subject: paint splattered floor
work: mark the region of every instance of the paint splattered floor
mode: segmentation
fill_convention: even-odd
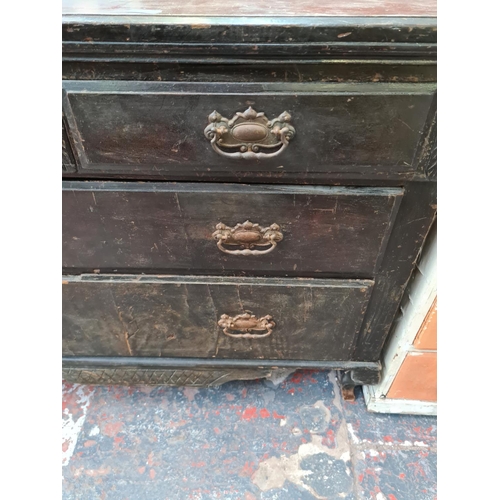
[[[334,371],[299,371],[282,380],[268,381],[230,382],[219,387],[206,389],[155,387],[83,386],[63,383],[63,499],[94,500],[251,500],[262,499],[287,500],[332,499],[361,500],[436,500],[436,417],[372,414],[367,412],[360,389],[353,403],[342,401]]]

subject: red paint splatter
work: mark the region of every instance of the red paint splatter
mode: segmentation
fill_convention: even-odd
[[[407,476],[403,473],[400,473],[399,476],[402,480],[403,479]]]
[[[421,464],[417,462],[412,462],[414,463],[409,463],[406,465],[413,467],[414,467],[414,473],[413,471],[414,477],[420,476],[424,478],[426,477],[425,471],[424,470]]]
[[[317,373],[317,370],[301,370],[296,372],[295,372],[289,380],[289,382],[297,384],[302,383],[317,383],[317,380],[311,375]]]
[[[326,434],[328,434],[322,439],[322,443],[323,445],[333,447],[335,444],[335,436],[333,430],[329,429]]]
[[[111,468],[109,466],[105,468],[102,467],[98,469],[94,469],[86,470],[83,472],[88,476],[92,477],[106,475],[110,473],[111,472]]]
[[[104,426],[103,433],[105,435],[109,437],[114,437],[120,432],[122,427],[123,427],[123,422],[116,422],[114,423],[108,423]]]
[[[365,471],[365,474],[370,476],[376,479],[377,479],[377,475],[376,475],[375,471],[369,468],[368,467]]]
[[[303,373],[299,371],[298,371],[294,373],[294,375],[290,378],[290,382],[295,383],[297,384],[302,382],[303,378]]]
[[[215,427],[214,426],[214,431],[216,434],[220,434],[221,432],[221,430],[219,428]]]
[[[261,418],[269,418],[270,416],[270,415],[269,411],[265,408],[261,409],[259,413],[260,413]]]
[[[235,398],[236,397],[232,394],[228,394],[230,393],[226,394],[226,399],[229,401],[233,401]]]
[[[242,393],[242,397],[243,399],[246,398],[248,390],[246,389],[248,388],[243,388],[241,395]]]
[[[387,435],[388,436],[385,436],[383,437],[384,441],[389,442],[393,442],[393,438],[392,437]]]
[[[141,475],[142,474],[144,473],[146,468],[144,467],[146,466],[142,466],[138,468],[138,471]]]
[[[241,418],[245,420],[249,421],[253,419],[257,418],[257,411],[256,407],[249,407],[244,410],[244,411]]]
[[[245,493],[245,499],[243,500],[257,500],[257,499],[252,493],[248,492]]]
[[[280,415],[275,411],[273,411],[273,418],[278,419],[285,419],[285,416],[284,415]]]
[[[365,475],[361,473],[361,474],[358,475],[358,481],[361,483],[363,480],[364,476]]]
[[[388,499],[391,500],[397,500],[397,498],[392,494],[388,494]]]
[[[289,395],[290,394],[294,394],[295,392],[295,388],[292,388],[288,390]]]
[[[206,462],[202,461],[198,462],[192,462],[191,465],[193,467],[201,468],[206,466]]]
[[[154,477],[155,479],[156,473],[154,469],[150,469],[149,474],[150,477],[153,481]]]
[[[87,440],[86,442],[85,440],[84,447],[89,447],[93,446],[97,444],[95,440]]]
[[[70,441],[68,440],[67,440],[62,443],[62,451],[65,452],[68,450]]]
[[[240,474],[242,476],[251,477],[254,472],[254,463],[252,462],[245,462]]]

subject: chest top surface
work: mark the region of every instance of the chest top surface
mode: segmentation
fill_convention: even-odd
[[[185,0],[181,2],[170,0],[91,0],[63,0],[63,15],[128,16],[219,16],[223,17],[252,16],[264,17],[269,16],[291,17],[304,16],[319,17],[336,16],[366,16],[370,17],[385,16],[408,17],[436,17],[437,0],[419,0],[415,1],[397,0],[303,0],[296,1],[286,0],[255,0],[251,2],[239,0],[229,2],[225,0]]]

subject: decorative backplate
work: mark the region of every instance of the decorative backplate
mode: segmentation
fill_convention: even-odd
[[[283,238],[283,234],[280,231],[280,226],[276,224],[272,224],[268,227],[262,227],[247,220],[246,222],[238,224],[232,228],[220,223],[216,225],[216,230],[213,234],[214,239],[217,240],[217,246],[222,252],[234,255],[242,255],[246,256],[253,255],[261,255],[271,252]],[[240,247],[240,250],[230,250],[224,247],[224,245],[236,245]],[[252,250],[257,246],[268,246],[263,250]]]
[[[244,313],[231,318],[228,314],[223,314],[218,322],[219,326],[223,327],[223,333],[228,336],[235,338],[257,339],[266,337],[272,334],[272,330],[275,326],[275,323],[270,315],[259,318],[249,313]],[[265,331],[261,334],[252,334],[251,331]],[[232,333],[231,330],[239,331],[244,333]]]
[[[257,112],[250,106],[246,111],[236,113],[230,120],[220,115],[217,111],[213,111],[208,117],[209,123],[204,132],[206,137],[210,140],[212,147],[219,155],[231,158],[256,159],[261,159],[274,157],[284,151],[295,134],[295,128],[290,124],[291,116],[286,110],[276,118],[269,120],[263,112]],[[240,151],[230,151],[236,149]]]

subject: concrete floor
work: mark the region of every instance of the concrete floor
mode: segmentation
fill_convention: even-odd
[[[99,386],[95,387],[63,383],[63,499],[100,500],[209,500],[213,499],[236,500],[274,499],[279,500],[337,499],[356,500],[436,500],[436,417],[371,414],[367,412],[360,389],[355,402],[343,402],[334,371],[299,371],[282,380],[266,381],[230,382],[217,388],[200,389],[192,388]]]

